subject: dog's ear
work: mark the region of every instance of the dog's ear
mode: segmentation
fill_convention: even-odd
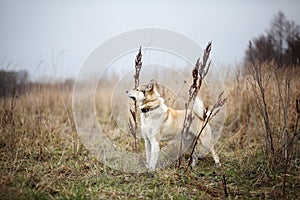
[[[146,90],[150,92],[151,91],[154,89],[155,83],[154,79],[152,79],[148,84]]]

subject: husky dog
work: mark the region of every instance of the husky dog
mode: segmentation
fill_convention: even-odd
[[[167,142],[179,137],[175,137],[182,133],[181,132],[183,127],[185,112],[185,110],[176,110],[169,107],[164,103],[164,99],[160,95],[156,89],[156,83],[152,79],[148,84],[141,86],[134,90],[126,91],[127,96],[137,101],[140,111],[141,129],[142,135],[145,141],[146,157],[146,163],[149,170],[154,170],[157,163],[160,146],[160,142]],[[194,142],[194,139],[200,131],[206,114],[203,102],[198,98],[196,98],[195,105],[193,109],[193,114],[194,118],[189,129],[188,136],[183,137],[182,145],[188,145],[187,149],[192,147],[191,137]],[[200,140],[193,154],[192,167],[196,164],[201,150],[206,150],[211,152],[215,162],[218,167],[221,166],[219,158],[214,149],[212,138],[211,128],[208,123],[200,136]]]

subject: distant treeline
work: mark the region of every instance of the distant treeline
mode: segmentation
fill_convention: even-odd
[[[42,89],[52,87],[58,88],[64,90],[70,90],[73,88],[74,80],[72,79],[68,79],[61,82],[50,83],[46,83],[34,82],[30,81],[29,78],[28,72],[24,70],[18,71],[10,71],[0,70],[0,98],[12,96],[16,95],[21,95],[27,92],[38,89]]]
[[[17,93],[22,94],[20,93],[24,92],[26,86],[28,82],[28,72],[23,70],[21,71],[16,72],[14,71],[8,71],[0,70],[0,97],[4,97],[12,95],[12,93]]]

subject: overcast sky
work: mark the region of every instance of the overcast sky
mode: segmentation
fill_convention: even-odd
[[[266,0],[239,1],[235,0],[229,1],[214,0],[208,1],[195,0],[177,1],[146,1],[141,0],[135,1],[131,0],[115,1],[87,1],[71,0],[67,1],[57,0],[0,0],[0,67],[4,68],[11,62],[10,68],[15,70],[26,69],[32,78],[37,78],[45,75],[59,77],[75,77],[84,61],[92,51],[105,41],[118,34],[135,29],[150,27],[169,29],[185,35],[204,47],[209,40],[213,41],[212,60],[219,65],[235,65],[243,60],[245,50],[249,41],[269,28],[270,22],[278,11],[282,11],[288,19],[293,20],[300,25],[300,0],[276,0],[272,1]]]

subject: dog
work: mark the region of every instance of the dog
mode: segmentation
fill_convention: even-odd
[[[157,164],[160,147],[160,142],[167,142],[172,140],[181,134],[183,126],[186,110],[176,110],[166,105],[164,100],[157,91],[155,81],[151,80],[148,84],[143,85],[133,90],[126,91],[127,96],[133,99],[137,102],[140,112],[141,131],[145,142],[146,158],[146,165],[149,170],[154,170]],[[189,129],[187,136],[182,139],[182,143],[187,149],[191,149],[194,140],[200,132],[203,123],[207,112],[202,101],[197,96],[194,107],[192,110],[194,118]],[[208,123],[200,136],[200,140],[192,156],[192,166],[195,166],[198,160],[199,154],[203,151],[210,151],[217,167],[221,166],[218,156],[215,151],[212,139],[212,133],[211,128]]]

